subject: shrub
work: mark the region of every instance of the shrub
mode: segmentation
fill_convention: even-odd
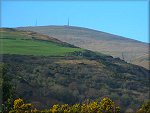
[[[17,99],[14,101],[14,105],[12,109],[12,110],[9,111],[9,113],[120,113],[120,108],[115,106],[114,102],[110,99],[106,97],[107,98],[103,98],[102,101],[98,102],[100,101],[96,101],[80,104],[75,104],[70,106],[67,104],[58,105],[58,104],[53,105],[49,110],[41,110],[41,111],[36,109],[35,107],[34,109],[32,104],[25,104],[23,100],[21,99]]]
[[[8,112],[10,113],[31,113],[31,110],[32,104],[24,104],[24,101],[23,100],[19,98],[20,99],[16,99],[14,102],[13,109]]]

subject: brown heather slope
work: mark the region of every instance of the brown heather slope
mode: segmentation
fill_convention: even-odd
[[[86,28],[77,27],[69,26],[37,26],[35,27],[20,27],[17,29],[25,30],[29,30],[33,31],[54,37],[64,42],[66,42],[74,45],[79,47],[94,51],[100,52],[105,54],[110,55],[114,57],[118,57],[126,61],[137,65],[142,66],[148,69],[149,69],[149,48],[148,50],[149,44],[138,41],[131,39],[115,35],[103,32],[90,29]],[[140,56],[140,60],[139,58]],[[141,62],[142,60],[142,64]]]
[[[150,66],[148,62],[149,62],[149,58],[148,60],[149,56],[150,55],[146,54],[144,55],[139,57],[133,60],[132,63],[138,65],[145,67],[149,67],[147,68],[150,69]]]

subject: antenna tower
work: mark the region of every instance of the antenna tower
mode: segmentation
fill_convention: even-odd
[[[70,25],[70,21],[68,17],[68,25],[67,23],[68,27]]]

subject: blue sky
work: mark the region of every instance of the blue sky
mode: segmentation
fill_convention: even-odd
[[[66,25],[69,17],[70,21],[70,25],[75,26],[79,26],[98,30],[118,35],[138,40],[144,42],[149,42],[148,27],[149,22],[148,11],[148,0],[134,1],[119,1],[115,0],[105,1],[76,1],[76,2],[72,0],[73,1],[41,1],[26,1],[28,0],[20,1],[7,1],[3,0],[1,6],[2,6],[1,11],[1,27],[11,27],[30,26],[34,26],[36,22],[36,18],[37,20],[37,25],[39,26],[50,25]]]

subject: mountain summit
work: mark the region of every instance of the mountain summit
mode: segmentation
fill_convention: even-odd
[[[149,69],[149,49],[148,51],[149,44],[135,40],[112,34],[104,32],[86,28],[71,26],[37,26],[35,27],[20,27],[17,29],[25,30],[29,30],[33,31],[46,35],[52,36],[64,42],[66,42],[74,45],[79,47],[94,51],[103,53],[114,57],[118,57],[130,63],[131,63],[142,66],[148,69]]]

